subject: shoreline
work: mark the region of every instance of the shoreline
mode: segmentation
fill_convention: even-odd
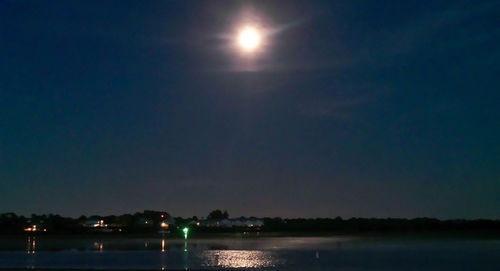
[[[395,238],[430,238],[445,239],[449,238],[484,239],[500,239],[500,230],[452,230],[448,231],[444,230],[434,231],[426,230],[420,231],[410,230],[406,231],[402,230],[392,231],[353,231],[281,231],[259,232],[191,232],[188,239],[216,239],[239,238],[245,239],[266,238],[274,238],[313,237],[340,237]],[[7,234],[0,234],[0,239],[7,239],[32,236],[51,239],[61,238],[78,239],[96,238],[117,239],[157,238],[162,238],[176,240],[176,239],[183,240],[183,236],[157,233],[99,233],[29,233]]]

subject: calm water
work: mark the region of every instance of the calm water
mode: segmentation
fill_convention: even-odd
[[[313,237],[243,238],[201,239],[178,240],[157,238],[128,238],[124,239],[112,238],[62,238],[58,239],[40,236],[20,238],[0,238],[0,268],[61,268],[102,269],[150,269],[161,270],[182,269],[233,270],[237,269],[270,270],[500,270],[500,240],[448,239],[430,239],[360,238]]]

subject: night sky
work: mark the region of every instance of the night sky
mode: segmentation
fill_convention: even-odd
[[[176,216],[206,216],[213,208],[227,209],[231,216],[334,217],[383,217],[500,218],[500,1],[81,1],[4,1],[0,1],[0,212],[35,213],[57,213],[68,216],[129,213],[149,209],[167,211]],[[259,26],[266,33],[259,51],[245,55],[234,48],[235,29],[248,22]]]

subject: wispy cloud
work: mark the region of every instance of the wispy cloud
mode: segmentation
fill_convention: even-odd
[[[320,99],[314,100],[299,104],[298,108],[299,112],[305,115],[316,117],[328,117],[333,118],[339,120],[346,121],[352,118],[353,112],[362,106],[373,103],[377,102],[381,96],[380,94],[373,93],[350,97],[343,97],[324,99]]]
[[[420,15],[404,24],[398,25],[392,28],[387,28],[379,32],[373,32],[367,39],[365,43],[371,45],[366,47],[362,47],[358,55],[357,62],[365,64],[372,59],[377,63],[382,64],[387,63],[391,59],[405,54],[409,54],[423,47],[430,48],[437,48],[434,45],[440,44],[439,48],[450,48],[476,42],[485,41],[498,36],[499,33],[498,28],[494,31],[477,23],[500,9],[500,2],[492,2],[480,3],[473,1],[471,2],[459,2],[440,10],[434,10]],[[444,38],[448,35],[452,36],[448,39]]]

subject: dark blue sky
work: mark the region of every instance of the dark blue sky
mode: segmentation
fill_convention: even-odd
[[[227,209],[231,215],[306,217],[326,216],[476,218],[500,218],[500,129],[499,121],[500,2],[494,1],[288,1],[0,1],[0,212],[14,211],[23,214],[51,212],[74,216],[82,214],[117,214],[147,209],[166,210],[176,216],[205,215],[214,208]],[[270,33],[260,51],[250,57],[236,53],[228,39],[241,22],[253,21]]]

